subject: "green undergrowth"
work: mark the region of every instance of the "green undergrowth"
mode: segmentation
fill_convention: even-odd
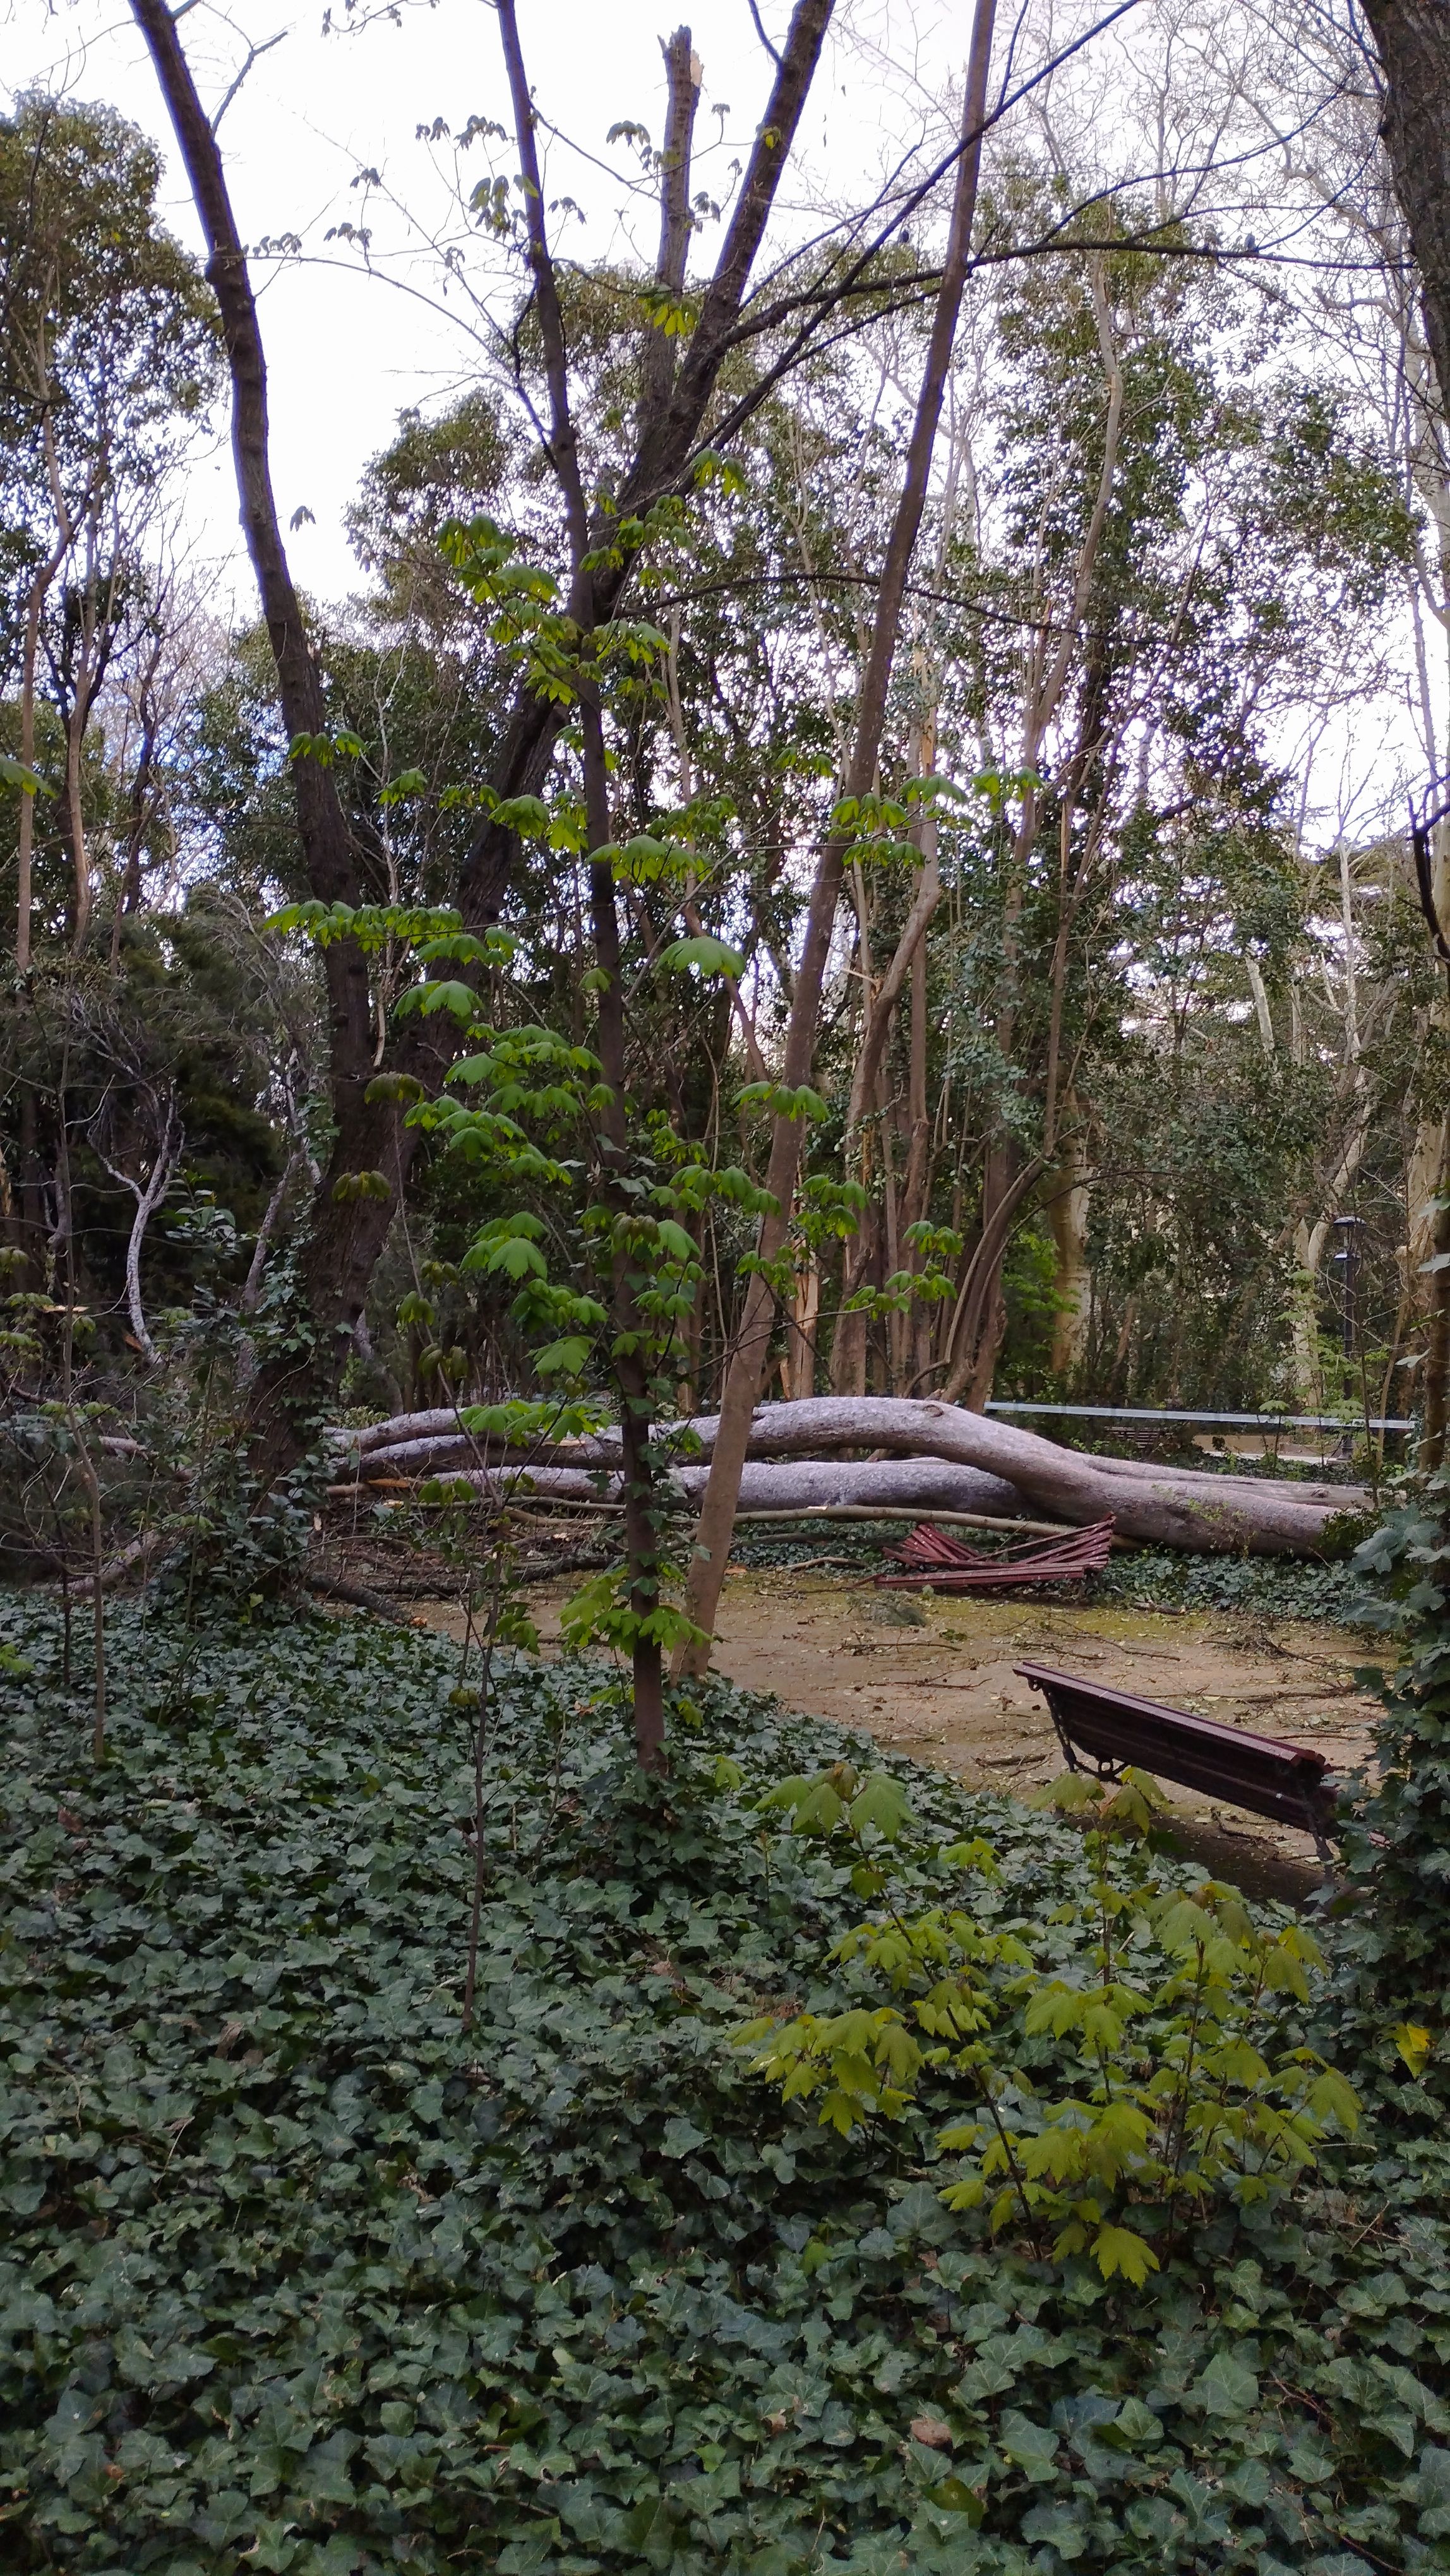
[[[1033,1596],[1051,1604],[1097,1604],[1170,1610],[1240,1610],[1278,1619],[1311,1620],[1349,1626],[1361,1625],[1371,1583],[1364,1570],[1346,1562],[1316,1563],[1265,1557],[1209,1556],[1145,1549],[1115,1553],[1107,1567],[1080,1583],[1033,1587]],[[845,1572],[859,1570],[864,1579],[884,1568],[888,1551],[900,1546],[909,1526],[902,1523],[804,1524],[738,1528],[731,1562],[757,1571],[827,1563]],[[951,1531],[985,1555],[1024,1544],[1021,1533],[961,1529]]]
[[[1172,1610],[1238,1610],[1270,1617],[1357,1626],[1363,1622],[1370,1583],[1364,1572],[1347,1562],[1313,1563],[1279,1558],[1212,1556],[1145,1550],[1113,1556],[1107,1567],[1090,1577],[1077,1596],[1089,1602]]]
[[[1313,2036],[1359,2086],[1366,2122],[1291,2209],[1215,2218],[1141,2288],[991,2243],[981,2213],[949,2213],[930,2085],[904,2120],[845,2139],[753,2078],[730,2034],[761,2014],[839,2008],[847,1975],[826,1953],[862,1912],[845,1859],[765,1822],[754,1798],[851,1750],[851,1738],[719,1685],[673,1713],[670,1785],[642,1785],[608,1676],[579,1665],[506,1671],[490,1750],[479,2015],[459,2027],[470,1889],[468,1711],[455,1703],[456,1649],[421,1634],[319,1618],[197,1633],[111,1612],[111,1755],[99,1773],[86,1758],[88,1675],[63,1689],[55,1624],[14,1601],[0,1605],[5,1733],[0,2141],[0,2564],[123,2576],[367,2576],[392,2567],[568,2576],[834,2570],[1057,2576],[1064,2568],[1351,2576],[1450,2567],[1450,2246],[1439,2122],[1370,2019],[1347,2062],[1332,1997]],[[1069,1824],[900,1765],[916,1821],[899,1846],[901,1902],[944,1902],[965,1883],[942,1851],[965,1833],[990,1840],[1003,1876],[971,1901],[1001,1931],[1044,1921],[1087,1883],[1082,1840]]]
[[[904,1521],[834,1523],[803,1519],[798,1523],[763,1524],[737,1523],[731,1549],[731,1564],[757,1569],[788,1568],[805,1563],[826,1563],[846,1569],[859,1568],[864,1575],[880,1570],[886,1552],[902,1545],[912,1524]],[[975,1544],[982,1534],[963,1530],[957,1534]]]

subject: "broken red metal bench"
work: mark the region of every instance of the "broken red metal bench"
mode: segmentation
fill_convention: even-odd
[[[1111,1782],[1129,1765],[1273,1820],[1310,1831],[1325,1862],[1336,1827],[1336,1788],[1323,1753],[1234,1727],[1109,1688],[1073,1675],[1028,1663],[1013,1669],[1045,1698],[1068,1765]]]
[[[926,1520],[916,1524],[901,1548],[887,1553],[903,1571],[876,1577],[879,1588],[927,1588],[943,1592],[983,1591],[1032,1584],[1081,1580],[1107,1564],[1115,1524],[1110,1516],[1086,1527],[1063,1530],[1063,1534],[990,1553],[970,1548]]]

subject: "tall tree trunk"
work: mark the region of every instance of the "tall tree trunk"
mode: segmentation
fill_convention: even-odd
[[[694,52],[690,27],[682,25],[662,48],[667,72],[668,100],[664,141],[660,158],[661,228],[655,283],[661,293],[678,296],[683,290],[692,226],[689,192],[693,133],[702,76],[700,60]],[[641,419],[666,406],[673,388],[678,338],[659,326],[645,332],[641,372],[642,382]]]
[[[678,366],[673,365],[668,400],[651,402],[638,417],[634,452],[606,518],[595,511],[590,542],[600,547],[618,519],[641,513],[688,482],[691,455],[730,350],[753,266],[806,102],[835,0],[796,0],[767,105],[732,207],[721,251]],[[492,779],[501,800],[541,792],[557,737],[568,720],[568,709],[542,697],[527,678],[517,690],[501,741]],[[465,855],[457,895],[466,925],[475,932],[497,918],[520,852],[516,833],[486,820]],[[627,568],[599,568],[593,579],[594,616],[601,621],[613,615],[629,575]],[[662,238],[676,239],[667,212],[662,215]]]
[[[1444,1466],[1450,1398],[1450,1113],[1432,1099],[1422,1105],[1408,1171],[1409,1227],[1406,1283],[1420,1332],[1422,1353],[1417,1386],[1422,1431],[1416,1459],[1426,1471]],[[1430,895],[1439,922],[1450,931],[1450,826],[1442,823],[1432,833]],[[1450,970],[1440,965],[1430,1016],[1432,1039],[1450,1033]]]
[[[908,1154],[902,1202],[903,1233],[925,1220],[929,1211],[932,1181],[932,1125],[927,1089],[929,1019],[926,941],[921,940],[911,963],[908,1098]],[[909,1312],[907,1339],[909,1354],[905,1385],[896,1391],[912,1395],[924,1394],[931,1367],[931,1309],[918,1298]],[[913,1252],[911,1265],[914,1272],[922,1268],[920,1258]],[[935,821],[928,827],[935,838]]]
[[[112,922],[109,971],[118,973],[123,919],[140,911],[143,887],[143,853],[152,813],[151,797],[157,771],[157,748],[160,718],[156,702],[156,690],[164,649],[159,619],[148,660],[142,672],[133,702],[140,721],[140,742],[129,795],[124,867]]]
[[[947,248],[900,497],[886,548],[871,641],[859,693],[855,739],[845,784],[847,797],[861,797],[874,781],[908,570],[925,508],[930,470],[964,287],[977,188],[995,0],[977,0],[963,109],[962,136]],[[706,1670],[752,1418],[764,1380],[775,1308],[768,1272],[755,1272],[749,1280],[741,1328],[722,1392],[720,1430],[696,1534],[687,1589],[687,1607],[704,1640],[676,1660],[691,1674]],[[793,1090],[808,1080],[849,835],[830,835],[819,855],[787,1028],[782,1081]],[[776,1262],[787,1238],[800,1161],[800,1122],[780,1115],[774,1121],[766,1184],[776,1208],[762,1220],[758,1249],[765,1265]]]
[[[1084,885],[1069,886],[1067,860],[1071,806],[1087,764],[1100,756],[1100,720],[1092,687],[1077,752],[1064,788],[1058,931],[1051,980],[1051,1026],[1042,1154],[1027,1158],[1012,1128],[1001,1125],[984,1158],[978,1242],[953,1321],[952,1360],[941,1392],[980,1411],[990,1398],[1008,1318],[1001,1276],[1018,1218],[1053,1156],[1069,902],[1080,904]],[[1020,757],[1023,771],[1033,772],[1061,703],[1091,601],[1113,493],[1120,442],[1125,389],[1123,367],[1115,344],[1103,257],[1095,254],[1088,262],[1089,288],[1107,395],[1098,485],[1074,570],[1072,599],[1065,615],[1044,630],[1033,645]],[[1041,818],[1036,789],[1025,785],[1005,890],[1003,956],[995,1032],[997,1049],[1010,1065],[1017,1045],[1021,928],[1028,869]]]
[[[1420,1295],[1423,1342],[1420,1392],[1421,1434],[1416,1463],[1427,1472],[1446,1464],[1447,1416],[1450,1412],[1450,1117],[1439,1123],[1434,1173],[1426,1165],[1423,1178],[1434,1182],[1412,1242],[1421,1259],[1413,1262],[1412,1274]]]
[[[1384,108],[1380,130],[1386,143],[1396,198],[1407,225],[1420,277],[1422,305],[1440,404],[1444,405],[1450,385],[1450,14],[1440,0],[1364,0],[1364,10],[1384,76]],[[1412,1178],[1411,1276],[1423,1295],[1424,1354],[1420,1389],[1423,1423],[1419,1460],[1427,1469],[1444,1463],[1450,1390],[1450,1210],[1436,1203],[1450,1195],[1450,1121],[1439,1134],[1421,1131]],[[1450,932],[1450,870],[1446,867],[1443,825],[1435,843],[1433,876],[1442,928]],[[1425,1270],[1422,1263],[1445,1257],[1446,1268]]]
[[[1058,1306],[1054,1317],[1051,1365],[1054,1375],[1067,1382],[1077,1376],[1085,1357],[1091,1305],[1091,1274],[1087,1257],[1087,1237],[1091,1197],[1087,1179],[1088,1162],[1079,1128],[1072,1125],[1047,1192],[1046,1206],[1056,1251],[1055,1288]]]
[[[59,546],[36,572],[27,597],[21,678],[19,757],[27,769],[33,770],[35,755],[35,697],[39,634],[45,599],[67,548],[64,535]],[[16,972],[27,975],[31,968],[33,899],[34,791],[21,789],[18,825]]]
[[[631,1663],[635,1741],[641,1768],[657,1773],[665,1767],[662,1654],[658,1636],[648,1626],[660,1604],[656,1484],[651,1444],[653,1402],[644,1326],[635,1295],[629,1241],[632,1172],[626,1121],[627,1055],[620,937],[612,859],[607,759],[600,698],[588,661],[596,614],[588,510],[571,401],[567,339],[547,233],[530,95],[513,0],[496,0],[525,193],[529,259],[544,354],[549,400],[549,455],[563,500],[571,555],[570,617],[581,641],[578,707],[589,852],[588,877],[593,946],[599,975],[597,1045],[607,1095],[596,1145],[600,1192],[612,1219],[612,1364],[620,1403],[626,1552],[631,1610],[637,1623]],[[659,286],[677,293],[682,284],[686,249],[689,163],[698,80],[688,29],[681,29],[667,52],[671,94]],[[651,357],[644,374],[656,401],[667,400],[673,379],[672,359],[661,370]]]
[[[396,1107],[378,1107],[364,1097],[375,1072],[373,1008],[366,959],[356,942],[340,939],[321,952],[328,1007],[330,1102],[335,1133],[329,1161],[316,1190],[300,1253],[299,1284],[310,1327],[310,1348],[290,1350],[261,1367],[251,1389],[252,1460],[265,1486],[297,1459],[310,1437],[309,1418],[333,1391],[350,1350],[371,1275],[407,1179],[417,1140]],[[232,388],[232,445],[242,524],[274,658],[282,717],[290,738],[327,730],[323,685],[288,567],[271,480],[266,364],[250,279],[218,148],[165,0],[131,0],[167,105],[208,248],[207,276],[218,299]],[[307,880],[315,898],[356,906],[361,893],[351,836],[330,768],[309,755],[292,762],[296,817]],[[377,1168],[390,1184],[388,1200],[335,1197],[336,1186],[349,1173]]]
[[[1406,222],[1420,275],[1426,329],[1442,399],[1450,380],[1450,16],[1439,0],[1364,0],[1364,15],[1372,35],[1384,79],[1384,100],[1380,131],[1386,143],[1396,198]]]
[[[853,1071],[847,1114],[845,1146],[848,1154],[859,1139],[863,1146],[860,1178],[865,1178],[864,1134],[873,1105],[878,1112],[876,1134],[887,1188],[892,1144],[886,1131],[881,1074],[892,1023],[902,993],[920,961],[924,980],[926,936],[941,899],[935,819],[925,812],[912,826],[912,837],[923,855],[915,892],[893,956],[878,986],[873,986],[863,873],[855,870],[859,921],[863,1008],[862,1033]],[[863,1393],[867,1336],[865,1314],[859,1310],[840,1314],[832,1349],[832,1391],[839,1394]],[[866,1281],[875,1252],[875,1228],[863,1222],[843,1264],[843,1297],[853,1295]],[[918,728],[913,767],[917,776],[930,774],[935,755],[935,716]],[[925,1040],[923,979],[922,992],[922,1115],[924,1108]]]
[[[146,1322],[141,1286],[141,1263],[146,1234],[153,1215],[165,1196],[183,1149],[184,1137],[177,1117],[175,1096],[168,1094],[164,1107],[153,1097],[155,1140],[152,1167],[144,1182],[134,1180],[97,1150],[104,1167],[116,1181],[130,1192],[135,1202],[135,1214],[129,1234],[125,1264],[125,1295],[133,1338],[147,1363],[154,1366],[158,1355]]]

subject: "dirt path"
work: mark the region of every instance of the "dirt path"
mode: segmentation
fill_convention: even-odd
[[[1315,1746],[1338,1771],[1352,1772],[1368,1761],[1375,1704],[1355,1691],[1353,1674],[1369,1653],[1363,1641],[1346,1630],[1226,1612],[1186,1613],[878,1593],[858,1576],[731,1567],[723,1600],[714,1661],[737,1684],[776,1695],[788,1706],[870,1732],[886,1749],[944,1769],[969,1786],[1025,1791],[1059,1772],[1063,1760],[1044,1704],[1012,1670],[1022,1659],[1041,1661],[1208,1717]],[[1187,1848],[1200,1863],[1257,1893],[1297,1896],[1320,1882],[1321,1873],[1310,1837],[1175,1789]],[[557,1642],[558,1606],[569,1586],[548,1586],[532,1596],[545,1643]],[[458,1614],[438,1604],[428,1621],[458,1631]]]

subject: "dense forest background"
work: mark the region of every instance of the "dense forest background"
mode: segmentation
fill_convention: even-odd
[[[1010,75],[1028,94],[986,134],[963,298],[866,812],[844,853],[769,1360],[771,1391],[1018,1397],[1376,1417],[1412,1411],[1440,1291],[1447,1013],[1404,815],[1444,769],[1450,456],[1403,229],[1375,143],[1379,82],[1351,26],[1316,17],[1310,31],[1140,11],[1137,89],[1105,99],[1091,46],[1029,86],[1055,39],[1029,16]],[[458,159],[466,220],[516,261],[517,291],[463,396],[402,418],[353,505],[354,592],[300,602],[322,723],[300,739],[283,717],[269,625],[219,628],[178,497],[227,424],[227,363],[212,292],[158,217],[155,149],[102,101],[30,95],[0,127],[0,750],[0,903],[13,956],[0,998],[0,1222],[7,1250],[5,1368],[20,1403],[71,1380],[193,1416],[222,1356],[233,1401],[312,1333],[308,1402],[333,1415],[535,1394],[541,1326],[483,1240],[539,1241],[577,1299],[603,1276],[588,1195],[406,1114],[444,1083],[450,1050],[396,1010],[479,856],[529,653],[559,702],[539,820],[521,822],[465,983],[489,1026],[597,1052],[599,959],[581,713],[519,600],[570,580],[570,501],[549,429],[554,357],[513,137],[475,117]],[[683,495],[625,540],[633,588],[598,674],[630,1145],[638,1172],[734,1174],[686,1206],[666,1373],[680,1411],[715,1404],[746,1296],[814,861],[840,802],[933,314],[962,99],[945,94],[912,172],[784,248],[713,376]],[[665,204],[656,279],[552,255],[583,485],[595,504],[627,485],[640,420],[693,348],[708,269],[733,215],[687,185],[693,97],[674,39],[674,90],[609,146]],[[372,938],[320,946],[298,761],[340,814],[351,906],[370,908]],[[571,1166],[569,1105],[534,1092],[531,1150]],[[322,1229],[355,1304],[323,1314],[307,1258]],[[567,1381],[584,1396],[610,1366],[580,1342]]]

